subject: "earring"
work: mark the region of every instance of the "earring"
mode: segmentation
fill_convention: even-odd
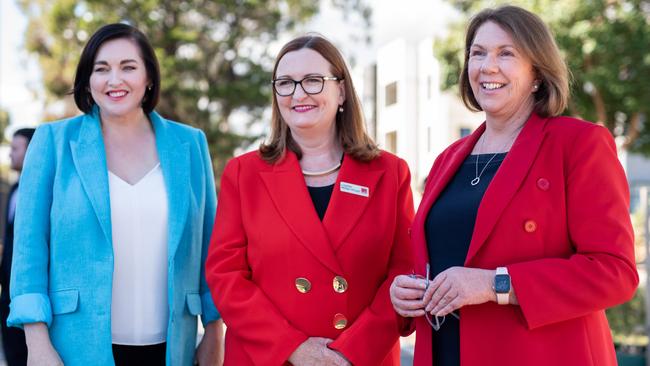
[[[534,92],[538,91],[539,87],[539,84],[534,84],[533,86],[533,90]]]
[[[338,109],[339,112],[343,112],[344,110],[343,106],[341,104]]]
[[[152,85],[148,85],[147,88],[148,91],[151,91],[152,89]]]

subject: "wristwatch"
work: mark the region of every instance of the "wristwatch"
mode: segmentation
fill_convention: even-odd
[[[496,295],[498,305],[505,305],[509,304],[509,296],[511,287],[511,283],[510,276],[506,267],[497,267],[495,276],[494,281],[494,288]]]

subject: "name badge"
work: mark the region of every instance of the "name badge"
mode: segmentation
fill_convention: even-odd
[[[341,192],[343,192],[352,194],[365,197],[369,197],[369,188],[367,187],[354,184],[345,182],[341,182],[340,184],[340,188]]]

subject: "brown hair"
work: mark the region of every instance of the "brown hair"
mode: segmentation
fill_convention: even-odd
[[[336,126],[337,136],[345,152],[356,160],[365,161],[370,161],[379,155],[380,151],[366,131],[361,104],[353,86],[352,79],[344,60],[337,48],[329,41],[318,35],[306,35],[292,40],[283,47],[276,58],[273,70],[273,78],[274,80],[279,62],[285,54],[307,48],[316,51],[330,63],[333,76],[343,80],[346,99],[343,105],[344,111],[336,113]],[[299,146],[291,136],[291,133],[287,125],[283,120],[278,107],[277,96],[273,92],[271,126],[271,135],[268,143],[260,145],[259,150],[261,157],[269,163],[274,163],[283,158],[286,149],[293,151],[299,159],[303,156]]]
[[[482,110],[471,89],[468,72],[468,62],[472,43],[479,28],[487,22],[494,22],[510,35],[518,48],[532,63],[536,76],[541,82],[535,96],[534,111],[542,117],[556,116],[561,114],[567,107],[569,95],[569,73],[549,28],[538,16],[522,8],[514,6],[504,6],[493,9],[484,9],[472,18],[466,32],[464,65],[460,77],[460,91],[463,102],[471,110],[478,111]]]

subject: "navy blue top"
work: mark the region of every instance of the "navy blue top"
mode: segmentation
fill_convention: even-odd
[[[477,185],[472,186],[470,182],[476,177],[477,163],[477,155],[468,156],[447,186],[442,192],[430,209],[425,222],[425,232],[430,262],[430,275],[432,279],[441,272],[453,266],[463,266],[469,249],[478,209],[483,196],[488,186],[505,157],[506,153],[497,154],[480,154],[478,162],[478,173],[485,167]],[[433,330],[433,360],[435,366],[460,366],[460,353],[459,322],[455,317],[447,315],[439,331]]]
[[[307,186],[310,195],[314,205],[316,211],[321,221],[323,220],[326,210],[330,201],[334,186],[334,184],[326,186],[316,187]]]

